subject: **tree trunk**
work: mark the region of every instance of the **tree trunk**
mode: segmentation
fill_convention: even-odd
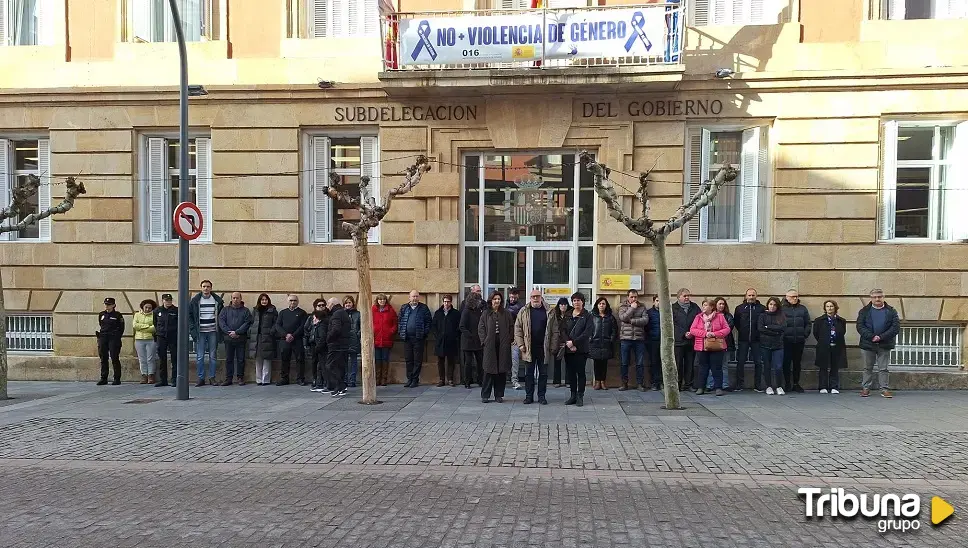
[[[674,327],[671,301],[670,296],[669,274],[666,255],[665,235],[659,235],[652,243],[654,264],[658,283],[657,293],[659,298],[661,330],[661,344],[660,348],[664,389],[665,409],[681,409],[680,403],[679,380],[674,355]]]
[[[370,405],[378,403],[376,395],[376,386],[374,362],[373,363],[374,345],[371,313],[372,293],[371,285],[370,262],[368,252],[367,231],[357,231],[353,237],[355,249],[359,291],[357,302],[357,307],[360,314],[362,381],[363,393],[360,404]]]
[[[6,320],[7,316],[3,292],[2,270],[0,270],[0,400],[4,400],[8,398],[8,370],[7,355],[6,332]]]

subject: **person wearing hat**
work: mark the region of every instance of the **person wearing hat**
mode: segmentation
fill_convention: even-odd
[[[173,303],[173,296],[170,292],[161,295],[163,305],[155,309],[154,320],[158,357],[158,378],[155,387],[169,386],[168,365],[168,353],[171,357],[171,369],[170,386],[175,387],[177,378],[176,358],[177,354],[177,341],[178,309]]]
[[[108,370],[108,361],[109,355],[113,366],[114,380],[112,385],[121,385],[121,372],[120,353],[122,345],[122,337],[124,333],[124,318],[116,309],[116,302],[114,298],[109,297],[104,299],[105,310],[98,315],[99,329],[96,333],[101,367],[100,379],[97,385],[102,386],[107,384]]]
[[[522,365],[526,368],[525,381],[526,396],[523,404],[534,404],[535,387],[537,383],[537,395],[539,404],[547,405],[546,395],[547,383],[547,358],[553,355],[550,349],[545,346],[551,341],[546,337],[549,317],[549,313],[543,301],[541,291],[533,288],[529,296],[529,303],[518,312],[514,325],[514,344],[519,349]]]

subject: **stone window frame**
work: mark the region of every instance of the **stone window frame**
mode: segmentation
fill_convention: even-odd
[[[171,244],[179,241],[172,228],[172,212],[169,201],[171,192],[170,177],[179,173],[178,169],[168,166],[169,147],[179,140],[177,133],[165,132],[149,132],[139,136],[138,186],[137,187],[139,207],[139,241],[143,243],[160,244]],[[192,242],[211,243],[213,234],[212,141],[208,134],[190,132],[188,140],[196,142],[196,169],[189,169],[189,177],[195,176],[196,182],[196,203],[203,215],[203,228],[201,236]],[[152,147],[152,141],[163,140],[165,144],[161,169],[152,166],[152,154],[158,154]],[[152,192],[156,198],[152,199]]]
[[[737,239],[712,239],[708,237],[708,208],[703,208],[694,220],[684,226],[683,243],[689,244],[706,243],[729,244],[766,243],[770,238],[771,187],[774,164],[772,156],[773,145],[771,140],[773,133],[768,123],[743,124],[719,124],[696,126],[687,126],[684,148],[683,199],[688,200],[699,188],[701,181],[709,177],[710,166],[709,151],[712,133],[742,133],[741,162],[736,166],[740,172],[734,184],[741,185],[737,206],[739,214]]]
[[[329,174],[332,168],[331,139],[361,139],[361,157],[359,169],[338,169],[337,174],[353,176],[370,176],[370,195],[379,202],[381,198],[381,176],[382,168],[378,130],[374,128],[370,130],[311,130],[304,133],[302,138],[303,164],[301,182],[303,231],[303,240],[310,244],[337,245],[352,245],[352,239],[334,239],[334,225],[337,220],[333,215],[332,200],[320,191],[321,187],[330,185]],[[372,244],[380,244],[380,226],[369,231],[368,242]]]
[[[968,169],[968,121],[942,120],[914,120],[892,119],[882,123],[881,160],[879,183],[877,239],[881,242],[900,243],[932,243],[959,242],[968,240],[968,217],[963,214],[968,206],[968,187],[960,186],[947,188],[947,181],[965,180],[964,172]],[[897,175],[898,168],[913,168],[926,167],[931,169],[931,181],[933,186],[929,200],[929,217],[935,218],[934,224],[929,220],[928,237],[895,238]],[[934,142],[931,160],[897,160],[899,128],[935,128],[937,138],[941,127],[951,127],[953,137],[950,149],[946,153],[946,159],[940,159],[940,148]],[[943,210],[931,212],[932,208],[939,208]]]
[[[5,208],[10,204],[11,193],[18,176],[35,175],[41,178],[41,185],[37,192],[38,210],[50,209],[52,203],[50,175],[51,157],[49,136],[33,134],[12,135],[2,134],[0,138],[0,201]],[[36,170],[16,170],[14,148],[15,142],[36,141],[38,149],[38,165]],[[50,217],[37,222],[38,237],[22,237],[17,233],[12,232],[0,234],[0,242],[50,242],[52,229]],[[18,222],[15,218],[4,222],[11,223]]]

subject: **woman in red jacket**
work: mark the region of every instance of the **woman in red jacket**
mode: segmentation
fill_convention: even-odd
[[[713,382],[717,397],[724,395],[722,388],[723,378],[722,370],[724,358],[727,348],[725,337],[731,333],[731,328],[722,313],[716,311],[714,303],[719,299],[703,300],[702,307],[702,313],[696,316],[689,332],[694,341],[694,349],[697,354],[697,361],[700,368],[696,393],[701,396],[704,392],[703,387],[711,369]]]
[[[374,338],[374,359],[376,367],[376,382],[378,386],[386,386],[389,381],[389,369],[390,353],[397,330],[397,313],[389,303],[387,295],[378,293],[375,303],[372,307],[372,311]]]

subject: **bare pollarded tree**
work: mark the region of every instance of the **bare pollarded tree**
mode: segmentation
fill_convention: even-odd
[[[356,198],[337,189],[340,179],[339,175],[331,174],[333,186],[325,187],[324,192],[342,208],[350,208],[359,210],[359,220],[352,222],[343,222],[343,228],[351,234],[356,260],[359,290],[357,302],[360,313],[361,331],[361,352],[363,391],[361,403],[370,405],[379,403],[376,397],[375,371],[373,358],[374,350],[371,310],[369,305],[372,301],[372,288],[368,247],[368,233],[370,229],[377,227],[389,211],[395,197],[409,193],[421,180],[424,174],[432,169],[427,156],[419,155],[414,164],[405,169],[403,182],[388,190],[379,205],[371,195],[370,186],[370,176],[361,176],[359,185],[360,197]]]
[[[12,198],[10,204],[0,211],[0,234],[20,231],[46,218],[68,212],[72,208],[77,197],[86,193],[83,183],[77,183],[74,177],[67,177],[66,182],[67,188],[64,199],[58,204],[45,210],[30,213],[34,208],[30,200],[37,194],[42,184],[40,177],[29,175],[25,184],[19,185],[12,189]],[[7,399],[8,369],[6,335],[6,322],[7,316],[3,294],[2,272],[0,272],[0,400]]]
[[[635,218],[625,213],[614,185],[610,178],[611,171],[606,165],[597,163],[587,151],[582,151],[580,155],[582,162],[587,164],[587,169],[593,174],[596,193],[605,204],[610,216],[623,224],[632,232],[648,240],[652,246],[654,264],[658,285],[657,292],[660,300],[661,320],[661,354],[665,407],[669,409],[680,409],[679,381],[674,356],[674,333],[668,264],[666,257],[666,241],[669,235],[694,218],[699,211],[713,202],[722,186],[736,179],[737,171],[729,164],[720,169],[712,179],[703,181],[697,192],[681,205],[668,220],[657,222],[652,219],[649,194],[650,172],[641,172],[638,178],[639,187],[634,195],[642,207],[642,214]]]

